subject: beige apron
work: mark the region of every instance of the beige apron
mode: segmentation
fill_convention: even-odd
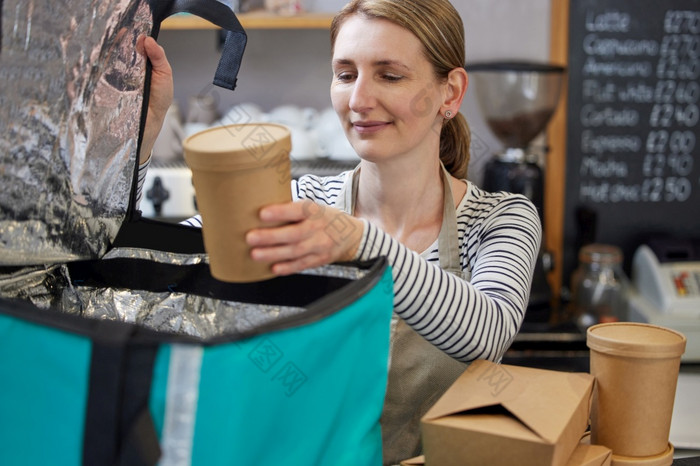
[[[416,456],[421,453],[420,432],[420,419],[465,369],[467,365],[448,356],[423,338],[401,319],[397,314],[392,316],[391,335],[390,362],[387,391],[381,419],[383,443],[384,464],[397,464],[402,460]],[[443,165],[442,174],[444,189],[444,207],[442,224],[438,239],[439,263],[441,268],[466,280],[470,279],[461,269],[459,257],[459,247],[456,211],[449,180],[449,175]],[[359,166],[352,174],[351,183],[345,183],[341,191],[336,207],[352,215],[354,210],[359,178]]]

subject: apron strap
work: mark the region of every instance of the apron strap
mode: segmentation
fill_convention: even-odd
[[[462,278],[464,274],[461,267],[459,245],[458,230],[456,212],[451,186],[451,176],[441,162],[441,173],[443,181],[444,192],[443,220],[438,239],[438,247],[440,267],[444,270],[457,275]]]

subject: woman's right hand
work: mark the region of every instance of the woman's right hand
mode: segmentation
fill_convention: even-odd
[[[349,261],[355,258],[361,243],[364,229],[363,221],[331,207],[319,205],[309,200],[269,205],[260,210],[259,218],[264,223],[282,225],[275,227],[264,227],[251,230],[246,235],[246,240],[251,249],[251,256],[254,260],[272,263],[272,271],[277,275],[287,275],[299,272],[308,268],[316,267],[335,262]]]
[[[152,70],[149,97],[149,103],[139,159],[140,164],[147,161],[154,146],[163,124],[168,110],[173,100],[173,83],[172,70],[164,50],[151,36],[140,36],[137,40],[136,47],[138,52],[144,55],[152,63]]]

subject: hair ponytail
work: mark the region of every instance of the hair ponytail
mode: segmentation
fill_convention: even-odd
[[[459,111],[455,116],[444,123],[441,131],[440,140],[440,159],[447,170],[451,175],[459,179],[466,179],[468,171],[468,167],[470,155],[471,131],[465,117]]]

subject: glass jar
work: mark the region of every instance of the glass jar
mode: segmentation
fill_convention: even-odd
[[[590,244],[582,248],[579,252],[579,264],[572,276],[571,283],[573,314],[576,323],[582,331],[594,324],[627,320],[628,295],[629,281],[622,269],[623,254],[619,247],[605,244]]]

